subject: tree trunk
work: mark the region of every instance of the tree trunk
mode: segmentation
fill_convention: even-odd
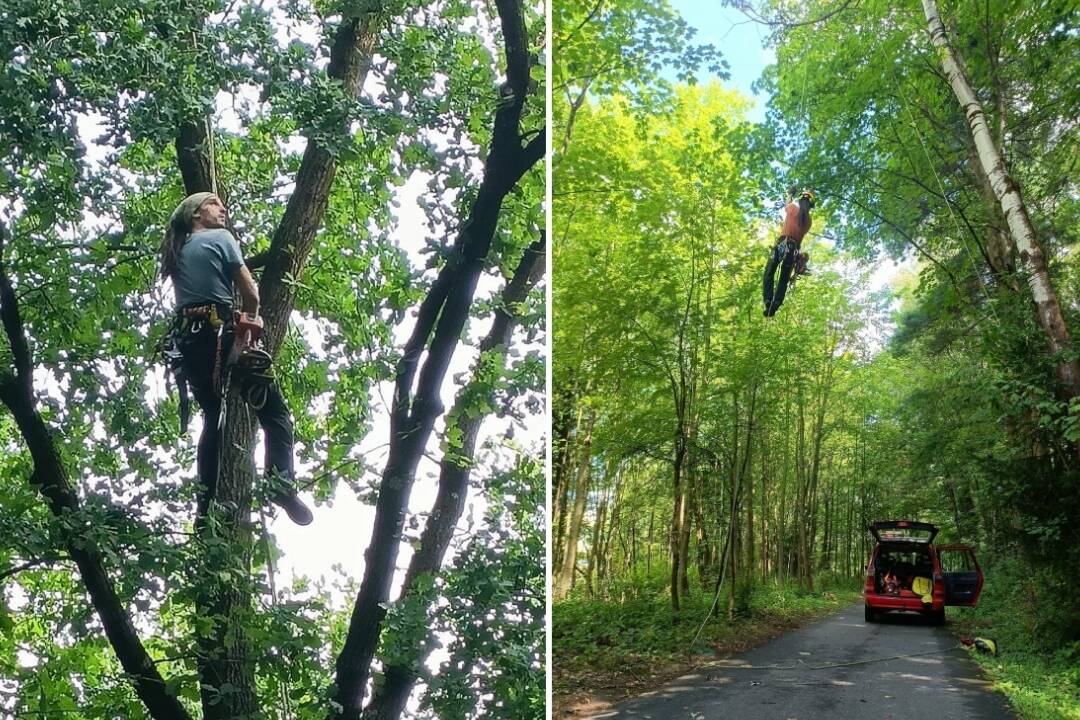
[[[210,632],[199,635],[199,671],[204,720],[234,720],[260,715],[255,685],[254,664],[249,652],[243,616],[250,612],[253,592],[250,569],[252,534],[250,515],[252,486],[255,470],[252,457],[257,421],[234,384],[223,403],[226,421],[221,442],[218,477],[207,502],[200,505],[196,526],[202,542],[218,549],[204,558],[210,567],[196,603],[202,616],[213,619]],[[273,357],[284,339],[292,309],[296,284],[285,280],[301,277],[325,211],[336,170],[335,158],[316,142],[308,142],[283,218],[276,229],[259,289],[265,327],[263,345]],[[357,95],[364,81],[378,35],[381,7],[344,21],[335,35],[327,72],[329,77],[341,83],[349,95]],[[178,161],[187,194],[215,189],[217,184],[204,149],[210,140],[205,125],[187,122],[179,125],[176,145]]]
[[[564,553],[556,579],[553,595],[553,600],[562,600],[568,595],[573,581],[573,575],[576,562],[579,537],[588,495],[590,459],[592,434],[597,412],[591,409],[589,419],[581,445],[581,460],[579,464],[572,511],[564,549]]]
[[[460,411],[475,402],[478,390],[487,380],[478,373],[487,354],[500,352],[500,366],[505,364],[505,353],[518,319],[511,311],[525,300],[544,272],[545,238],[541,237],[526,249],[511,279],[505,287],[491,329],[481,342],[473,377],[457,394],[454,408],[448,417],[455,418],[462,445],[456,452],[444,454],[441,460],[437,496],[420,539],[420,547],[411,559],[401,590],[401,598],[409,594],[418,576],[435,574],[440,569],[453,534],[465,506],[477,438],[485,415]],[[431,635],[426,642],[414,648],[410,662],[391,665],[384,670],[385,680],[364,712],[364,720],[396,720],[403,711],[417,679],[419,668],[423,665],[435,644]],[[494,392],[488,391],[488,401],[493,400]]]
[[[797,555],[798,575],[800,584],[804,589],[809,589],[808,570],[809,563],[808,540],[808,520],[809,480],[805,460],[805,416],[803,398],[800,390],[799,395],[797,439],[796,446],[796,465],[797,487],[795,513],[795,521],[798,533]]]
[[[621,541],[626,558],[629,554],[625,546],[625,539],[622,532],[621,523],[622,497],[623,484],[622,480],[624,469],[620,464],[620,468],[616,471],[615,482],[607,533],[603,542],[603,550],[598,568],[599,572],[598,581],[606,583],[611,577],[613,572],[612,555],[615,541]]]
[[[682,597],[688,596],[690,591],[688,576],[689,547],[694,514],[698,500],[696,490],[696,472],[693,461],[690,465],[691,469],[687,476],[685,484],[685,498],[686,508],[683,514],[683,525],[681,529],[679,540],[679,559],[680,575],[679,579]]]
[[[686,513],[686,492],[683,486],[682,477],[686,455],[686,443],[685,428],[680,418],[676,431],[673,468],[673,495],[674,499],[670,543],[671,574],[670,579],[670,591],[672,603],[672,609],[676,616],[680,609],[680,564],[681,554],[680,541]]]
[[[335,720],[359,720],[366,688],[385,616],[408,503],[417,468],[439,416],[443,413],[440,391],[470,312],[478,281],[485,266],[497,228],[503,201],[524,174],[542,158],[546,143],[546,128],[522,146],[520,122],[530,87],[528,38],[520,0],[496,0],[506,54],[506,96],[496,111],[490,144],[481,183],[446,261],[421,304],[412,333],[398,362],[390,424],[390,448],[381,479],[363,579],[353,605],[345,642],[335,664],[334,689],[329,717]],[[419,360],[427,351],[422,367]]]
[[[593,529],[592,538],[588,554],[585,572],[586,590],[587,595],[592,596],[594,592],[592,581],[602,554],[602,543],[608,503],[608,497],[606,491],[601,496]]]
[[[646,543],[646,575],[647,577],[651,576],[651,552],[654,539],[654,532],[655,510],[650,508],[649,522]]]
[[[708,572],[710,565],[710,541],[705,524],[705,517],[702,507],[701,499],[704,495],[704,487],[699,487],[699,492],[695,494],[699,499],[694,504],[693,513],[697,545],[696,558],[699,575],[699,581],[703,593],[708,592]],[[703,484],[699,479],[699,486]]]
[[[552,554],[553,562],[552,575],[557,574],[560,568],[563,555],[569,478],[575,450],[575,441],[581,431],[581,426],[584,409],[584,404],[579,402],[576,415],[576,421],[571,432],[570,423],[566,423],[565,434],[561,443],[560,461],[556,464],[553,479],[553,510],[555,515],[552,535],[555,540],[555,547]]]
[[[972,134],[981,168],[988,178],[1015,243],[1022,266],[1028,273],[1027,281],[1036,309],[1037,320],[1045,335],[1050,352],[1054,357],[1062,398],[1068,400],[1080,395],[1080,362],[1069,358],[1071,343],[1069,333],[1047,269],[1046,262],[1018,187],[1010,176],[1001,153],[995,143],[981,104],[970,84],[961,59],[950,43],[938,11],[936,0],[922,0],[923,7],[933,44],[938,48],[943,69],[960,104]]]
[[[753,489],[754,485],[752,472],[748,470],[744,482],[745,486],[746,518],[746,525],[747,535],[746,550],[745,571],[748,579],[753,578],[755,573],[755,546]],[[748,464],[751,450],[749,445],[750,439],[748,431],[747,446],[745,450]]]

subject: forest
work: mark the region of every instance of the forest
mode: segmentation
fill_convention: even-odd
[[[519,1],[196,1],[4,0],[0,3],[0,715],[7,718],[273,720],[433,717],[541,718],[544,713],[545,414],[545,8]],[[179,397],[156,351],[175,313],[172,289],[159,279],[158,250],[174,207],[188,194],[216,192],[258,284],[266,348],[295,423],[300,489],[316,515],[310,527],[294,529],[267,500],[253,411],[234,383],[225,386],[226,415],[217,484],[206,504],[194,468],[198,407],[187,434],[179,431]]]
[[[974,544],[987,580],[978,609],[949,610],[951,628],[995,637],[1004,651],[985,667],[1022,718],[1080,718],[1080,598],[1073,579],[1080,556],[1080,354],[1072,337],[1080,326],[1078,147],[1080,36],[1076,3],[1011,1],[724,2],[757,28],[775,54],[755,86],[767,103],[763,122],[748,121],[749,99],[724,83],[734,62],[722,43],[705,43],[669,3],[577,1],[556,4],[553,19],[553,506],[552,510],[553,664],[556,717],[590,693],[628,693],[641,676],[674,677],[692,654],[732,650],[858,598],[873,540],[866,527],[876,520],[932,521],[945,541]],[[762,274],[789,186],[814,189],[818,199],[807,241],[810,274],[798,278],[774,318],[762,317]]]

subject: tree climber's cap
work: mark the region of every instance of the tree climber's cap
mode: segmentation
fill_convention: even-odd
[[[199,192],[187,196],[176,208],[171,216],[170,223],[190,232],[192,225],[193,216],[206,201],[216,195],[211,192]]]
[[[800,195],[800,199],[805,198],[809,200],[812,208],[816,205],[816,195],[812,190],[808,189],[804,189]]]

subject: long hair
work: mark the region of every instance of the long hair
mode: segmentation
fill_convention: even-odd
[[[178,271],[180,250],[186,241],[190,233],[182,220],[177,219],[170,222],[160,247],[160,256],[161,264],[160,273],[162,280],[168,279],[175,276]]]
[[[812,201],[806,197],[800,197],[799,202],[799,208],[798,221],[800,230],[803,231],[807,230],[810,220],[810,210],[813,206]]]

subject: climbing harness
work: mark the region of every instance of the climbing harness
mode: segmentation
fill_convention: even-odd
[[[218,312],[217,305],[209,305],[184,308],[176,314],[172,323],[157,348],[157,354],[163,358],[177,383],[180,399],[180,432],[185,433],[189,422],[191,404],[187,378],[184,372],[182,347],[190,336],[203,332],[213,332],[217,336],[213,379],[215,391],[219,389],[220,366],[221,330],[224,324]]]
[[[260,346],[262,323],[258,317],[244,313],[230,314],[227,321],[221,317],[225,311],[212,304],[183,308],[177,315],[158,348],[158,352],[164,359],[178,385],[180,397],[180,430],[185,433],[190,417],[190,395],[183,365],[183,349],[193,336],[203,332],[212,332],[215,336],[212,383],[214,393],[222,400],[218,421],[219,432],[224,430],[228,410],[227,401],[234,370],[239,371],[243,382],[243,395],[246,401],[258,411],[265,406],[270,386],[274,380],[269,353]],[[227,357],[223,356],[223,346],[226,333],[233,333],[233,338]]]

